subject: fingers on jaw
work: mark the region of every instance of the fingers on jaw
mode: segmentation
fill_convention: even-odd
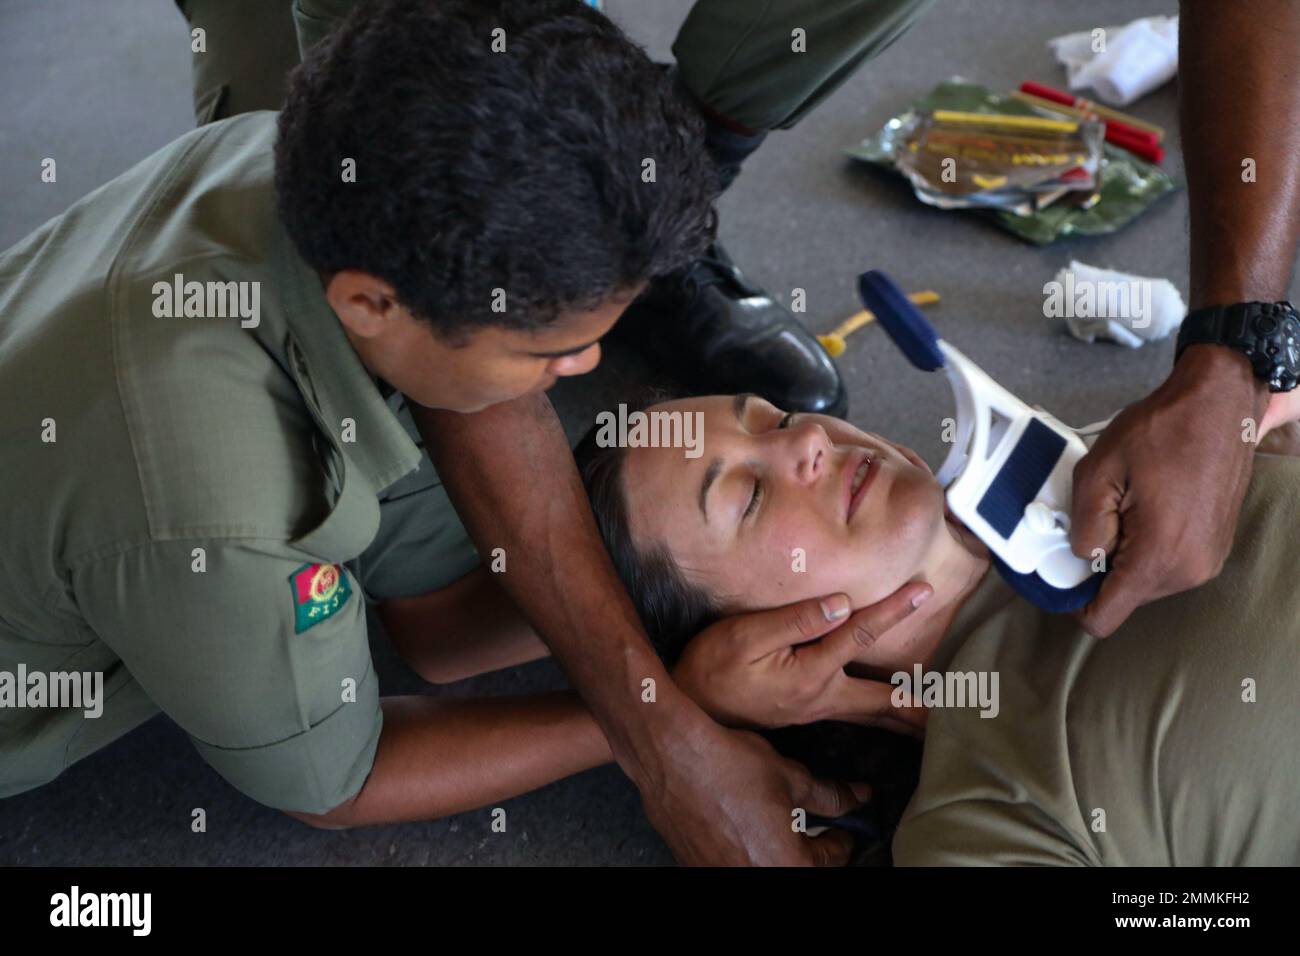
[[[855,642],[862,650],[870,650],[878,640],[879,627],[874,625],[869,619],[864,617],[859,619],[853,624],[851,632]]]
[[[826,628],[827,620],[823,611],[817,605],[809,606],[806,602],[796,609],[791,620],[791,631],[792,643],[801,643],[817,636]]]

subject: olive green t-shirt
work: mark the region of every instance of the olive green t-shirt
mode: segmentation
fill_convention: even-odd
[[[1140,607],[1112,637],[1100,641],[1085,634],[1072,617],[1045,614],[1018,597],[990,571],[941,646],[932,669],[999,674],[998,716],[984,719],[977,708],[937,709],[930,713],[920,781],[893,842],[894,861],[901,865],[1251,865],[1300,863],[1300,562],[1300,459],[1258,455],[1229,560],[1220,576],[1198,589]]]

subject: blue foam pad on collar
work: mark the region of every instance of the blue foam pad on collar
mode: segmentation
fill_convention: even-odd
[[[1035,498],[1043,487],[1067,446],[1066,438],[1036,419],[1032,419],[1028,423],[1014,448],[979,502],[977,512],[1004,540],[1009,540],[1024,517],[1026,508]]]
[[[1093,600],[1099,591],[1104,573],[1096,573],[1080,584],[1068,589],[1057,588],[1048,584],[1037,574],[1022,574],[1013,570],[994,554],[989,552],[996,569],[1005,581],[1024,598],[1037,607],[1050,613],[1068,613],[1083,608]]]
[[[938,345],[938,336],[928,321],[895,283],[884,273],[872,270],[859,276],[859,292],[862,302],[874,315],[906,357],[917,367],[925,371],[936,371],[945,365],[943,354]]]

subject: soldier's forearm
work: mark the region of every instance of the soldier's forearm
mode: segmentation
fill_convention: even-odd
[[[439,685],[546,657],[549,651],[498,584],[496,576],[486,567],[481,567],[443,589],[427,594],[387,599],[377,607],[385,631],[400,656],[424,679]]]
[[[384,721],[372,770],[357,797],[326,814],[289,814],[307,823],[327,829],[440,818],[502,801],[611,760],[603,734],[575,694],[564,692],[526,697],[450,701],[421,696],[385,698],[382,702]]]
[[[535,394],[470,415],[420,409],[414,414],[433,461],[468,529],[486,559],[495,547],[505,549],[506,571],[498,579],[557,659],[609,738],[616,760],[639,784],[661,775],[684,729],[709,718],[675,686],[654,653],[602,543],[566,439],[547,397]],[[654,704],[644,700],[646,678],[654,681]]]
[[[1300,236],[1300,124],[1294,121],[1300,114],[1300,0],[1252,0],[1248,3],[1224,3],[1219,0],[1182,0],[1180,24],[1180,79],[1183,147],[1189,191],[1191,238],[1191,308],[1248,300],[1273,301],[1285,298]]]

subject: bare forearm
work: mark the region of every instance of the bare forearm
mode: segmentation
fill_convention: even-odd
[[[451,585],[431,593],[385,600],[377,609],[391,643],[405,661],[426,680],[441,685],[484,673],[536,660],[549,655],[549,651],[498,584],[498,576],[482,566]]]
[[[575,694],[567,692],[531,697],[446,701],[422,696],[385,698],[382,702],[384,722],[372,770],[360,793],[349,803],[320,817],[294,815],[317,826],[337,828],[438,818],[499,802],[609,761],[611,755],[603,734]]]
[[[654,772],[639,762],[657,752],[656,744],[674,736],[673,730],[707,718],[675,688],[650,646],[603,546],[562,428],[546,397],[538,394],[470,415],[420,409],[415,416],[434,462],[466,526],[485,557],[496,548],[505,548],[506,570],[498,579],[561,665],[608,736],[617,761],[639,781]],[[643,700],[644,680],[654,680],[654,703]]]
[[[1247,3],[1218,0],[1183,0],[1181,5],[1180,70],[1182,137],[1189,192],[1191,236],[1191,308],[1242,301],[1276,301],[1286,297],[1300,233],[1300,6],[1300,0],[1251,0]],[[1243,175],[1245,160],[1253,161],[1253,175]]]

